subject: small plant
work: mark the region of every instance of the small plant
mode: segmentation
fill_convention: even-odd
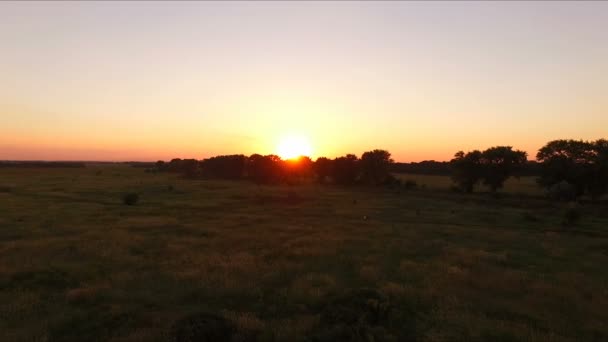
[[[566,225],[571,226],[577,224],[580,220],[582,216],[582,213],[580,209],[575,205],[569,205],[565,212],[564,211],[563,220],[563,224]]]
[[[168,191],[173,191],[174,190],[174,186],[172,185],[168,185],[167,188]]]
[[[134,205],[138,202],[139,198],[139,195],[136,193],[128,193],[123,196],[123,203],[130,206]]]
[[[404,188],[408,190],[412,190],[417,188],[418,186],[417,182],[409,179],[404,182]]]
[[[539,220],[537,216],[528,211],[526,211],[522,213],[522,215],[523,219],[530,222],[536,222]]]
[[[12,188],[9,186],[0,185],[0,193],[7,193],[12,192]]]
[[[206,313],[200,313],[189,315],[176,321],[171,328],[169,340],[173,342],[188,342],[221,341],[229,341],[232,339],[236,329],[232,323],[223,317],[217,315]]]

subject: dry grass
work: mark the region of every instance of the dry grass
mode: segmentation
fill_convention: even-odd
[[[241,340],[296,341],[328,333],[321,317],[335,299],[347,291],[365,288],[376,290],[389,300],[391,317],[375,326],[356,329],[398,340],[500,340],[587,341],[608,339],[608,278],[605,268],[608,258],[608,218],[601,207],[581,207],[584,214],[575,228],[560,225],[564,208],[541,199],[511,195],[493,199],[482,194],[466,195],[440,191],[447,178],[423,177],[415,180],[427,190],[394,192],[381,189],[354,189],[308,185],[267,187],[241,182],[183,180],[168,174],[145,174],[142,170],[120,166],[98,166],[81,169],[0,169],[1,184],[10,184],[10,191],[0,192],[0,341],[62,340],[125,341],[165,341],[172,322],[192,313],[207,312],[225,317],[237,326]],[[529,179],[509,184],[504,192],[532,192]],[[123,206],[121,196],[128,192],[141,194],[136,206]],[[285,202],[287,191],[294,191],[301,200]]]

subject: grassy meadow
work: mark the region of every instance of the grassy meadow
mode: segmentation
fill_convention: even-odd
[[[334,341],[347,339],[365,341],[608,341],[608,212],[606,204],[582,204],[580,221],[571,226],[562,223],[568,205],[546,201],[532,179],[510,180],[501,196],[451,193],[449,177],[437,176],[399,175],[425,185],[415,190],[304,185],[260,186],[248,182],[188,180],[166,173],[144,173],[142,169],[119,165],[92,165],[82,169],[0,168],[0,341],[171,341],[174,322],[197,313],[209,313],[226,318],[235,328],[234,341]],[[136,191],[140,197],[136,206],[123,205],[122,195]]]

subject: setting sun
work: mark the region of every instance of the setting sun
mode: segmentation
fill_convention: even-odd
[[[290,135],[282,138],[279,142],[277,149],[277,153],[281,158],[286,159],[291,159],[296,158],[302,156],[311,156],[312,149],[309,140],[303,136]]]

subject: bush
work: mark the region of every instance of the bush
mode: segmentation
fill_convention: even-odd
[[[123,203],[130,206],[134,205],[138,202],[139,198],[139,195],[136,193],[128,193],[123,196]]]
[[[9,186],[0,185],[0,193],[7,193],[12,192],[12,188]]]
[[[406,181],[405,179],[404,185],[405,189],[412,190],[417,188],[418,186],[417,182],[413,180],[407,179]]]
[[[571,201],[577,198],[577,190],[575,186],[565,181],[562,181],[553,185],[549,188],[547,193],[548,197],[555,200],[564,201]]]
[[[535,222],[539,220],[537,216],[528,211],[526,211],[522,213],[522,215],[523,219],[530,222]]]
[[[575,204],[571,204],[566,210],[564,213],[563,218],[563,224],[566,225],[574,225],[579,222],[582,216],[582,213],[580,209]]]
[[[383,294],[373,289],[362,288],[348,291],[341,294],[328,301],[320,315],[320,324],[312,339],[314,341],[336,341],[340,340],[347,341],[386,341],[395,339],[385,329],[389,322],[389,317],[392,307],[387,297]]]
[[[232,323],[223,317],[207,313],[200,313],[189,315],[176,321],[171,328],[170,337],[169,341],[176,342],[183,342],[230,341],[236,330]]]

